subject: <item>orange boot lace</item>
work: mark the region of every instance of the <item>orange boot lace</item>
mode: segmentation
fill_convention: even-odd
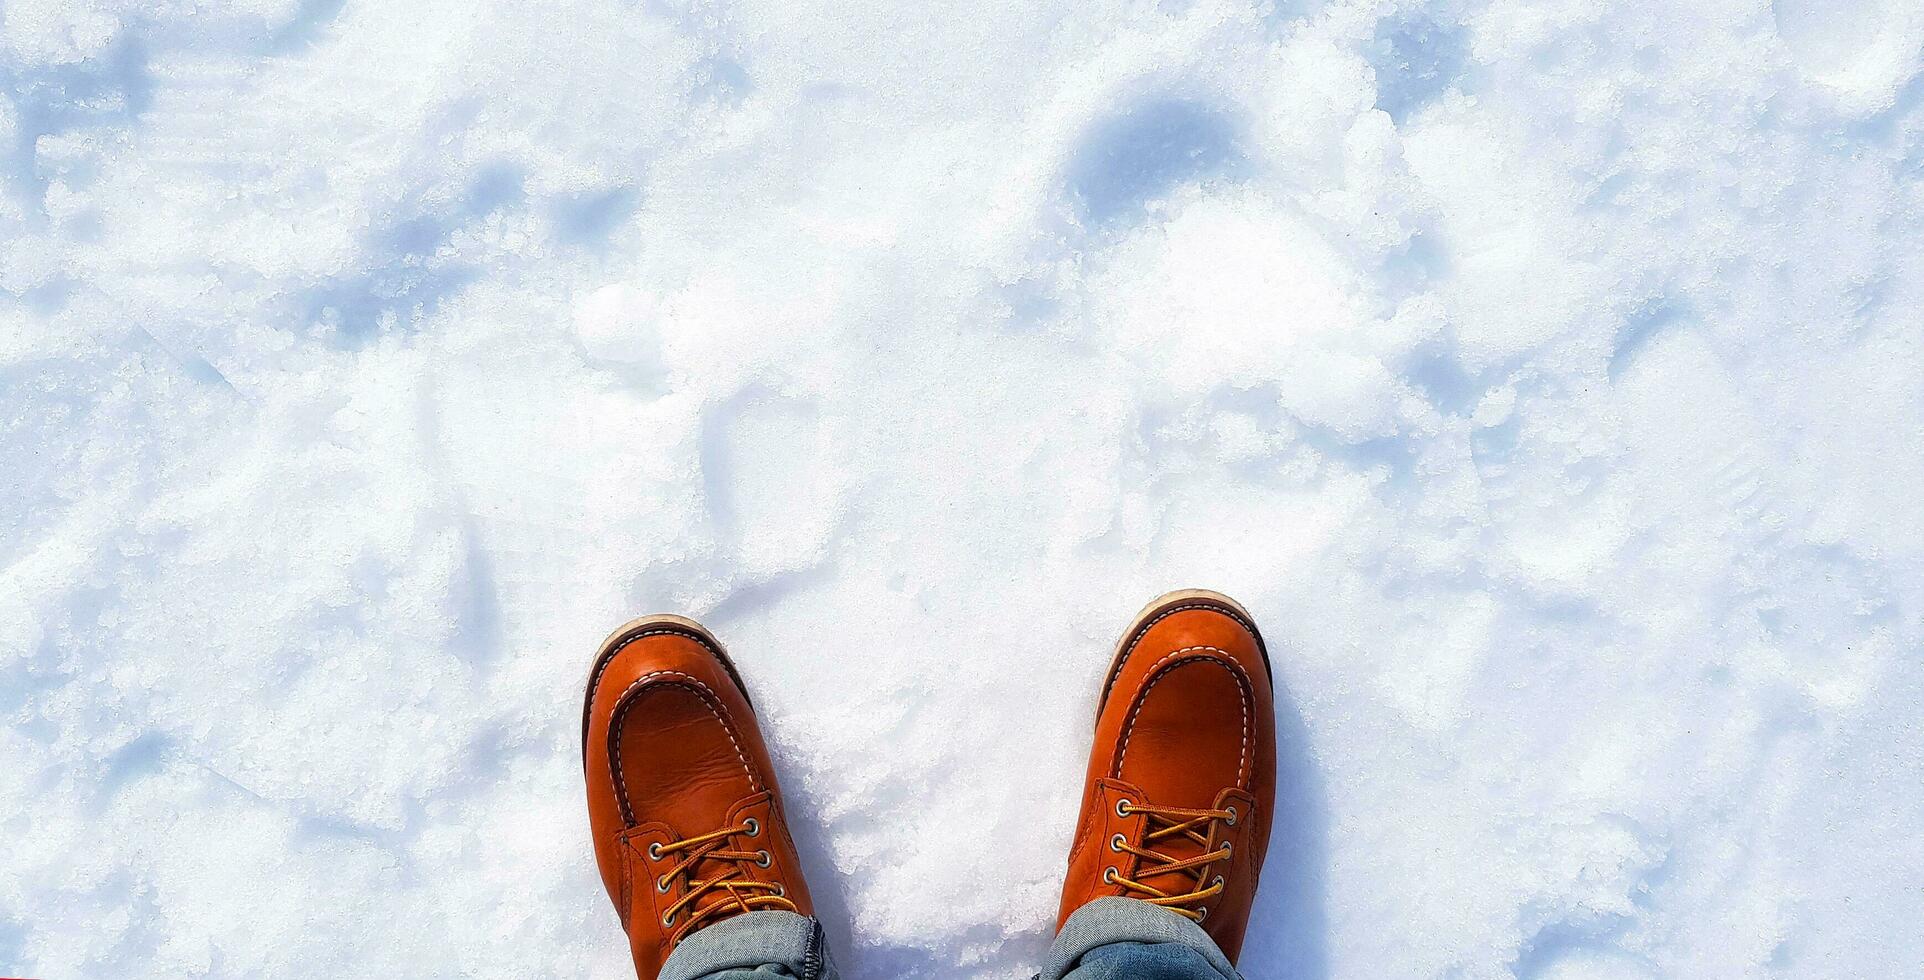
[[[1234,809],[1188,809],[1139,805],[1125,799],[1118,802],[1117,813],[1124,816],[1137,812],[1145,815],[1145,831],[1139,843],[1129,841],[1121,832],[1113,835],[1110,849],[1140,858],[1135,877],[1124,876],[1116,866],[1105,869],[1104,883],[1122,886],[1131,896],[1169,909],[1199,923],[1206,918],[1208,909],[1194,907],[1221,893],[1225,887],[1224,876],[1209,873],[1212,866],[1231,857],[1232,847],[1226,839],[1213,849],[1210,844],[1217,820],[1234,827],[1238,815]],[[1173,850],[1191,852],[1187,855],[1167,853]]]
[[[651,859],[676,854],[686,855],[656,880],[657,891],[667,894],[678,880],[687,880],[686,892],[663,912],[661,922],[666,927],[678,927],[670,936],[671,947],[697,928],[755,909],[782,909],[799,912],[798,906],[786,897],[783,885],[750,878],[746,866],[768,867],[773,859],[767,850],[747,850],[726,847],[734,836],[758,837],[762,828],[757,820],[751,816],[735,826],[665,844],[652,844],[649,849]]]

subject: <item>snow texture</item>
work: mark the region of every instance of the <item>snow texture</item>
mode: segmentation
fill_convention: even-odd
[[[1250,604],[1276,650],[1284,802],[1243,967],[1252,978],[1920,977],[1924,935],[1924,12],[1909,0],[1305,0],[936,4],[659,0],[5,0],[0,29],[0,974],[57,977],[622,977],[629,967],[585,837],[576,713],[588,658],[607,629],[648,610],[697,615],[730,643],[763,712],[822,913],[852,979],[1026,977],[1048,941],[1101,669],[1126,618],[1162,589],[1214,586]]]

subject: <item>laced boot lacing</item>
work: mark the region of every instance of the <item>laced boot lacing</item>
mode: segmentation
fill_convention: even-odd
[[[1109,848],[1114,851],[1131,854],[1140,859],[1135,876],[1124,876],[1116,866],[1106,868],[1103,882],[1122,887],[1133,896],[1199,922],[1206,918],[1208,909],[1195,907],[1223,892],[1226,882],[1221,874],[1211,876],[1210,867],[1229,858],[1233,848],[1226,838],[1214,849],[1210,845],[1217,821],[1233,828],[1238,820],[1237,809],[1189,809],[1140,805],[1124,799],[1118,801],[1116,811],[1119,817],[1141,812],[1146,818],[1141,842],[1130,842],[1123,833],[1112,835]],[[1175,857],[1156,848],[1184,839],[1200,847],[1201,852],[1191,857]],[[1173,888],[1168,880],[1152,885],[1150,879],[1164,879],[1177,875]]]
[[[762,825],[751,816],[740,824],[670,843],[653,843],[647,853],[655,860],[678,853],[686,856],[656,878],[655,887],[659,893],[669,893],[677,880],[686,879],[686,892],[662,913],[661,923],[671,928],[681,923],[670,938],[671,945],[699,926],[757,909],[782,909],[799,912],[799,907],[786,896],[782,884],[751,878],[746,866],[766,868],[773,862],[770,851],[731,849],[726,846],[734,836],[759,837]],[[704,865],[714,866],[712,877],[699,877]],[[702,903],[703,896],[713,896],[715,900]],[[685,920],[680,917],[684,909],[690,910]]]

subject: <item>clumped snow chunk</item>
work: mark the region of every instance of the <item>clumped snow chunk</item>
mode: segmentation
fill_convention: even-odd
[[[623,976],[627,957],[585,840],[575,715],[587,660],[605,631],[645,610],[700,616],[728,641],[764,715],[820,910],[851,978],[1027,977],[1048,942],[1100,672],[1127,616],[1162,589],[1211,585],[1243,598],[1267,629],[1282,695],[1282,811],[1243,965],[1251,977],[1595,978],[1898,975],[1924,961],[1924,509],[1923,17],[1902,0],[1634,3],[1364,0],[927,6],[829,3],[162,3],[20,0],[0,8],[0,974],[43,976]]]

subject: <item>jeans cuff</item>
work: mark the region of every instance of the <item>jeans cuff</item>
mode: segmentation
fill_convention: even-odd
[[[696,980],[733,970],[749,971],[766,967],[777,967],[800,980],[835,980],[836,974],[829,960],[821,927],[816,920],[790,911],[763,910],[745,913],[695,931],[677,945],[663,965],[658,980]]]
[[[1114,943],[1177,944],[1194,949],[1223,980],[1239,980],[1239,976],[1212,938],[1194,921],[1158,906],[1132,898],[1109,896],[1094,899],[1076,910],[1064,923],[1046,959],[1040,980],[1057,980],[1074,970],[1083,957],[1097,948]]]

